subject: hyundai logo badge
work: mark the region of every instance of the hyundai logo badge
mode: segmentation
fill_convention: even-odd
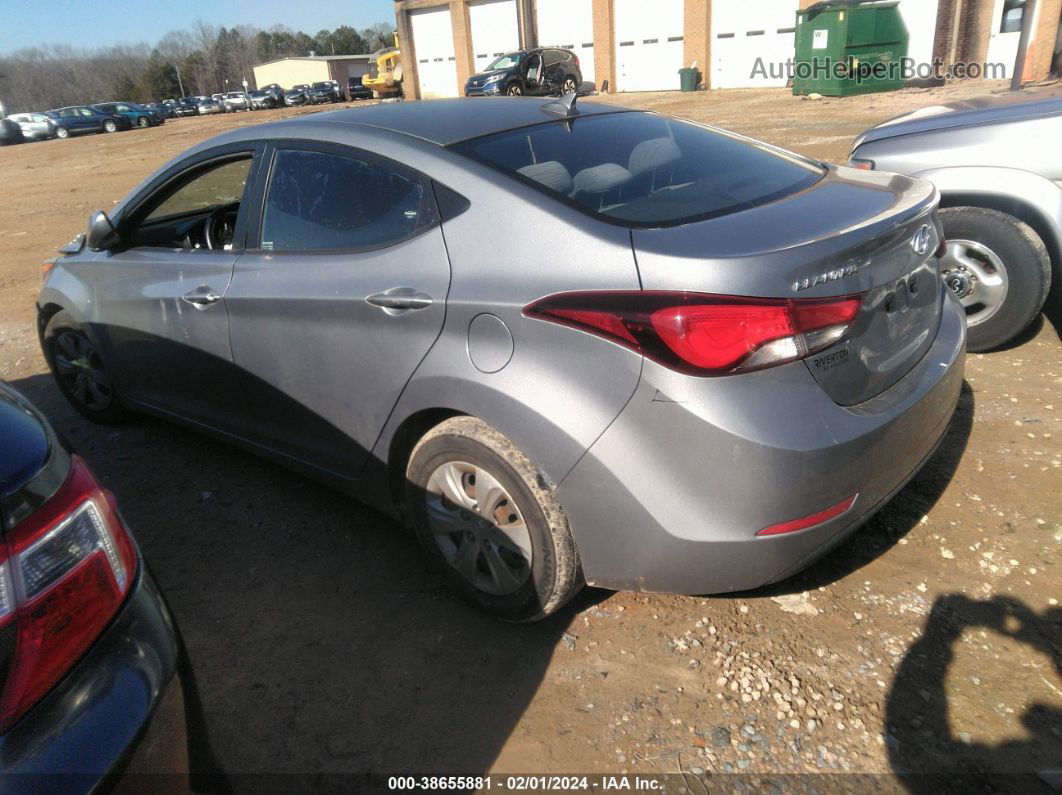
[[[932,232],[930,226],[924,224],[915,235],[911,241],[911,245],[914,251],[920,256],[924,256],[928,254],[932,243]]]

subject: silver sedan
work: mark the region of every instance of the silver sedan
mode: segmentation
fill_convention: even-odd
[[[611,588],[698,593],[743,590],[787,577],[855,531],[926,462],[948,427],[962,384],[965,326],[961,306],[940,281],[938,192],[925,180],[822,164],[724,131],[660,115],[587,102],[564,99],[451,100],[383,105],[240,128],[198,145],[151,175],[109,214],[96,212],[87,233],[56,260],[37,299],[43,349],[64,395],[91,420],[117,423],[131,410],[164,417],[253,450],[356,496],[412,524],[424,548],[460,591],[492,614],[510,620],[534,620],[557,610],[585,583]]]

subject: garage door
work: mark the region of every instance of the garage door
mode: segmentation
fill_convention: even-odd
[[[448,7],[411,13],[411,25],[421,98],[458,96],[456,61],[450,12]]]
[[[684,47],[684,0],[615,0],[614,10],[617,84],[617,91],[644,91],[677,89],[679,85],[678,70],[683,67]]]
[[[580,67],[583,79],[592,83],[595,79],[592,0],[537,0],[537,29],[539,46],[564,48],[575,52],[580,61]]]
[[[795,29],[798,0],[759,0],[754,4],[744,0],[712,0],[711,53],[712,67],[710,84],[713,88],[773,87],[785,86],[788,81],[788,72],[785,66],[795,53]]]
[[[470,4],[469,13],[474,59],[474,71],[481,72],[499,55],[519,49],[519,31],[516,4],[515,0],[489,0]]]

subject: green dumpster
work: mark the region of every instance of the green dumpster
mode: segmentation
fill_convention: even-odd
[[[899,0],[864,2],[857,0],[826,0],[798,12],[797,21],[793,92],[796,96],[816,93],[829,96],[844,96],[900,89],[904,83],[904,69],[908,53],[909,34],[898,7]]]
[[[679,69],[681,91],[686,92],[696,91],[699,81],[699,73],[698,69],[691,67],[688,67]]]

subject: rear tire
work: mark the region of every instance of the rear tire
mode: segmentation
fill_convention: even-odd
[[[420,544],[457,591],[487,613],[505,621],[535,621],[559,609],[581,589],[584,583],[577,551],[566,518],[541,473],[511,441],[478,418],[457,416],[438,425],[422,437],[412,452],[406,471],[406,500]]]
[[[61,310],[51,317],[46,325],[43,337],[44,355],[61,392],[76,410],[91,421],[102,424],[116,424],[128,418],[128,412],[121,404],[107,368],[95,346],[69,311]]]
[[[138,127],[144,129],[150,126],[149,120],[145,117],[140,117],[137,122]]]
[[[946,284],[962,301],[969,317],[968,349],[973,352],[985,352],[999,347],[1010,341],[1027,328],[1044,306],[1051,284],[1051,261],[1044,243],[1033,229],[1016,217],[994,210],[976,207],[955,207],[942,209],[939,214],[949,249],[941,264]]]

